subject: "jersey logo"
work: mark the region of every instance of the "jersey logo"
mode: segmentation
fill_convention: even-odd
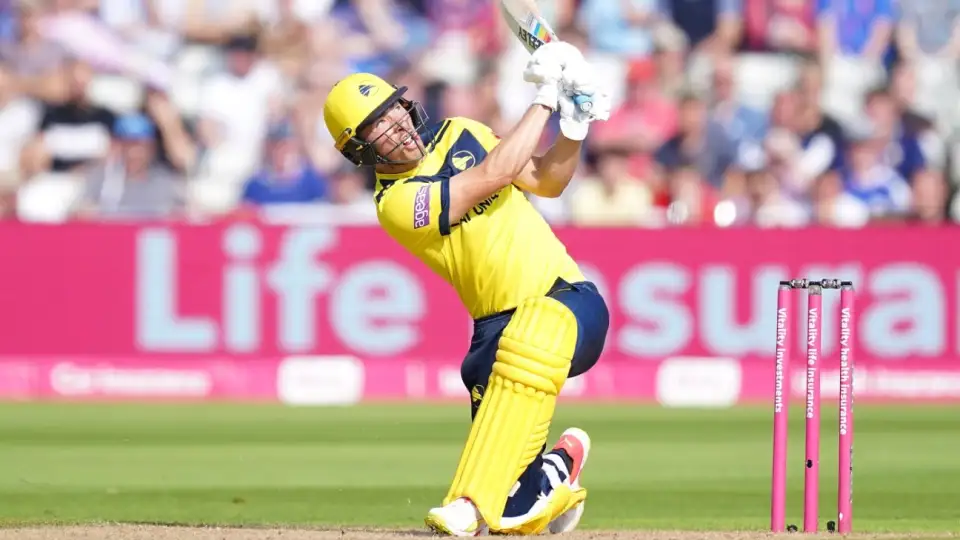
[[[361,94],[366,97],[370,97],[374,95],[378,92],[378,88],[372,84],[362,84],[357,88]]]
[[[429,202],[429,195],[430,185],[428,184],[419,188],[414,199],[413,224],[413,228],[416,229],[429,225],[430,221]]]
[[[472,152],[466,150],[460,150],[453,154],[451,162],[453,166],[457,169],[461,171],[465,170],[475,165],[476,159]]]

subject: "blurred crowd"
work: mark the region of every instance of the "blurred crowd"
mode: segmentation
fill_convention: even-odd
[[[409,88],[431,117],[468,116],[505,132],[533,99],[521,74],[528,55],[505,28],[493,0],[0,0],[0,219],[55,223],[71,220],[215,219],[251,215],[273,221],[375,223],[371,172],[351,167],[334,149],[322,122],[322,101],[331,84],[351,71],[372,71]],[[951,223],[960,221],[960,0],[538,0],[541,9],[564,39],[578,45],[615,101],[610,121],[594,125],[584,149],[584,166],[562,198],[532,200],[550,222],[582,226],[862,226],[869,223]],[[555,119],[543,144],[559,131]]]

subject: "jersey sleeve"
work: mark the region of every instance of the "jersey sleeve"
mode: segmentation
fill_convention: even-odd
[[[378,206],[379,220],[386,231],[407,247],[414,248],[421,247],[426,243],[439,240],[450,233],[449,212],[450,200],[448,179],[437,179],[426,177],[415,177],[401,181],[387,189]]]
[[[468,118],[458,117],[453,120],[463,126],[463,129],[471,133],[483,146],[485,150],[490,151],[499,144],[501,139],[493,130],[493,129],[482,123]]]

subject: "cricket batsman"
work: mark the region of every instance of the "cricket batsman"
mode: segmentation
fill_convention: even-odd
[[[374,198],[380,223],[388,234],[454,287],[474,323],[473,336],[460,373],[472,399],[471,427],[444,504],[429,511],[424,521],[432,530],[444,535],[475,536],[485,532],[522,535],[569,532],[578,525],[587,493],[579,481],[591,444],[584,430],[569,428],[551,450],[544,453],[558,395],[567,379],[586,372],[599,360],[608,329],[609,315],[606,303],[523,192],[554,198],[562,194],[578,167],[582,143],[592,121],[609,119],[610,97],[595,87],[589,66],[575,46],[554,40],[532,53],[522,77],[537,88],[535,98],[513,129],[499,138],[489,127],[471,119],[456,117],[429,124],[421,105],[399,88],[369,73],[353,74],[336,83],[326,98],[323,118],[339,152],[354,165],[374,167],[377,179]],[[561,134],[544,155],[534,154],[551,114],[559,111]],[[593,105],[589,112],[580,112],[570,97],[575,94],[592,96]]]

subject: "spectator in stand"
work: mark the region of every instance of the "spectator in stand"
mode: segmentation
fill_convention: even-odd
[[[273,127],[267,137],[266,164],[246,182],[241,200],[244,204],[254,206],[318,203],[327,199],[329,179],[319,173],[309,160],[291,124],[284,122]]]
[[[693,227],[713,224],[714,210],[718,202],[715,190],[710,187],[696,165],[690,163],[682,162],[667,172],[670,200],[666,213],[666,218],[669,224],[681,226],[689,226]]]
[[[340,223],[351,224],[377,224],[376,206],[373,202],[374,192],[366,186],[372,183],[366,176],[370,171],[365,171],[350,165],[346,165],[335,171],[330,180],[329,197],[329,204],[324,210],[334,214]]]
[[[661,0],[662,17],[673,22],[687,37],[694,53],[705,53],[709,56],[721,56],[729,54],[736,50],[742,40],[742,17],[743,13],[741,0]]]
[[[816,53],[817,47],[815,5],[812,0],[744,0],[744,49],[753,52],[781,52],[807,54]]]
[[[538,0],[537,5],[542,15],[554,25],[555,30],[577,24],[578,7],[584,0]],[[476,2],[482,2],[493,8],[495,13],[497,8],[496,2],[490,2],[487,0],[469,0]],[[452,0],[455,1],[465,1],[463,0]]]
[[[889,59],[889,55],[892,51],[892,40],[895,20],[894,5],[895,0],[817,0],[817,10],[818,30],[821,40],[819,49],[822,57],[844,56],[859,57],[874,63],[882,63]]]
[[[872,219],[895,220],[904,219],[913,208],[911,189],[907,181],[891,166],[883,158],[884,150],[888,141],[882,131],[871,121],[866,120],[852,126],[848,131],[849,146],[845,154],[843,167],[840,172],[844,190],[864,203],[869,210]]]
[[[346,58],[349,53],[349,44],[344,42],[344,31],[329,13],[335,0],[279,0],[275,5],[271,5],[261,17],[262,25],[258,42],[266,60],[276,66],[281,74],[302,94],[311,95],[315,101],[321,102],[329,87],[337,80],[348,73],[349,65]],[[325,128],[318,131],[326,132]]]
[[[221,45],[230,40],[232,36],[248,33],[255,29],[264,13],[270,11],[272,2],[216,0],[167,0],[156,5],[159,11],[165,11],[173,28],[187,41],[212,45]],[[333,0],[311,0],[305,4],[321,10]],[[298,12],[302,9],[302,3],[298,1]]]
[[[14,88],[12,75],[8,66],[0,60],[0,220],[13,219],[16,215],[16,196],[18,184],[20,180],[19,166],[19,154],[22,147],[30,137],[36,125],[36,111],[32,104],[18,96]]]
[[[958,117],[956,104],[960,98],[960,73],[956,70],[960,56],[960,0],[911,0],[900,2],[900,18],[897,28],[897,43],[900,61],[891,75],[894,86],[909,87],[911,106],[922,106],[926,116],[944,132],[952,131],[956,127]],[[942,142],[933,136],[933,131],[920,127],[926,133],[923,141],[926,152],[937,151]],[[914,79],[904,86],[905,79]]]
[[[148,47],[150,32],[145,28],[140,31],[122,33],[123,22],[117,20],[117,27],[112,27],[101,17],[108,13],[98,13],[98,1],[89,2],[74,0],[36,0],[42,8],[40,12],[39,30],[42,36],[59,46],[69,55],[91,65],[99,72],[123,74],[145,82],[155,88],[167,90],[172,81],[172,70]],[[169,45],[158,49],[171,50]]]
[[[39,122],[39,111],[33,102],[18,93],[13,75],[7,63],[0,61],[0,198],[14,191],[22,179],[20,168],[20,153],[33,135]]]
[[[116,122],[114,131],[113,150],[108,158],[103,164],[92,168],[87,172],[84,193],[74,210],[74,217],[80,219],[117,220],[167,219],[181,217],[185,209],[184,180],[182,172],[166,165],[158,159],[158,139],[157,126],[148,115],[139,113],[121,115]],[[167,141],[178,135],[167,132]]]
[[[263,155],[264,143],[269,122],[278,115],[285,83],[277,67],[257,51],[257,37],[253,34],[234,35],[225,46],[227,70],[213,75],[206,80],[202,89],[197,130],[200,143],[206,149],[202,176],[193,183],[193,199],[213,213],[228,211],[237,203],[244,181],[259,168]]]
[[[891,94],[884,88],[877,88],[870,91],[865,98],[865,116],[871,121],[883,143],[882,159],[885,164],[896,169],[900,176],[909,182],[917,172],[925,168],[928,161],[924,153],[918,138],[913,134],[904,129],[896,103]]]
[[[956,110],[955,101],[950,95],[960,93],[960,89],[955,86],[948,89],[942,99],[938,96],[930,100],[930,88],[925,88],[928,99],[923,109],[916,96],[917,92],[916,70],[914,64],[907,62],[900,62],[893,66],[890,77],[890,84],[887,90],[894,104],[895,114],[904,135],[917,141],[925,161],[932,167],[945,169],[948,163],[947,156],[949,150],[948,141],[944,135],[954,129],[956,115],[949,114]],[[943,113],[937,118],[939,112]]]
[[[799,137],[800,151],[794,177],[797,183],[790,186],[795,193],[806,193],[814,181],[827,171],[838,169],[842,161],[845,144],[843,130],[839,122],[827,113],[821,105],[823,90],[823,71],[820,63],[810,58],[802,64],[797,88],[784,93],[786,111],[774,110],[788,120],[780,120],[782,124]]]
[[[774,178],[781,188],[792,198],[801,199],[805,198],[812,183],[820,171],[814,170],[809,170],[812,153],[803,147],[801,140],[794,131],[787,127],[776,127],[769,132],[762,145],[762,152],[765,157],[765,170]]]
[[[696,168],[702,177],[715,189],[722,188],[729,170],[736,160],[736,147],[722,126],[709,119],[706,105],[703,99],[694,93],[687,93],[680,101],[678,133],[659,148],[656,153],[655,160],[663,169],[670,171],[689,164]]]
[[[911,216],[914,221],[929,225],[942,224],[946,219],[949,203],[949,188],[943,172],[940,168],[926,168],[918,171],[913,177],[911,182],[913,207]]]
[[[333,170],[341,163],[343,159],[324,125],[322,118],[323,100],[334,82],[348,73],[349,66],[345,58],[346,52],[341,44],[342,32],[331,17],[325,17],[314,23],[309,38],[308,57],[296,79],[291,81],[291,93],[295,93],[289,113],[295,120],[298,134],[310,153],[311,160],[323,171],[328,172]],[[411,92],[417,90],[411,85]]]
[[[574,225],[586,227],[639,226],[649,222],[652,203],[652,194],[644,182],[630,174],[629,165],[630,149],[611,146],[596,152],[595,174],[578,180],[569,199],[571,221]]]
[[[690,50],[689,41],[685,34],[674,26],[664,24],[656,28],[654,32],[654,39],[655,47],[653,56],[656,66],[656,71],[658,75],[658,82],[660,89],[666,97],[676,100],[683,94],[687,86],[686,61]]]
[[[499,9],[496,3],[485,0],[421,0],[427,20],[431,27],[431,46],[418,61],[420,70],[432,79],[454,85],[466,85],[475,80],[483,66],[483,61],[496,57],[502,48]],[[559,10],[558,14],[565,21],[569,16],[570,0],[543,2],[541,6],[549,16],[552,11]],[[557,29],[564,23],[559,22]]]
[[[88,94],[88,87],[94,74],[90,66],[80,60],[71,60],[66,67],[68,80],[68,99],[62,103],[49,103],[44,105],[38,132],[24,150],[22,164],[24,173],[29,176],[48,171],[58,173],[77,172],[106,155],[110,144],[110,134],[115,121],[115,113],[90,101]]]
[[[608,121],[594,125],[590,143],[597,147],[616,147],[630,152],[630,170],[636,177],[647,178],[652,161],[652,154],[676,134],[678,123],[678,110],[676,104],[665,95],[659,87],[655,61],[651,59],[634,60],[630,66],[626,82],[627,93],[625,101],[613,111]]]
[[[520,116],[517,96],[531,89],[521,79],[501,77],[530,56],[505,30],[494,2],[479,0],[0,0],[0,218],[14,208],[19,219],[60,222],[74,209],[90,219],[192,216],[211,219],[245,207],[267,219],[320,220],[333,224],[374,222],[370,175],[345,167],[321,120],[322,99],[334,81],[357,69],[386,73],[421,96],[432,119],[459,113],[502,128]],[[928,224],[960,219],[960,198],[946,166],[949,153],[954,171],[960,171],[960,147],[951,135],[959,124],[960,0],[540,0],[538,6],[564,38],[580,47],[612,92],[615,108],[610,121],[595,125],[583,149],[590,157],[563,198],[530,200],[549,221],[577,226],[645,226],[670,223],[771,226],[799,226],[808,221],[831,226],[862,226],[872,219],[905,218]],[[799,84],[777,93],[770,108],[755,111],[738,102],[733,82],[738,47],[751,53],[800,55]],[[849,145],[842,127],[851,119],[873,121],[870,136],[855,128]],[[146,110],[128,115],[139,94],[146,91]],[[893,32],[901,62],[876,66],[891,58]],[[162,93],[171,80],[180,111]],[[891,68],[889,82],[872,78],[883,66]],[[187,133],[181,114],[190,118],[197,142]],[[712,92],[707,100],[689,92],[691,87]],[[558,129],[555,117],[545,131],[548,136]]]
[[[114,32],[118,38],[122,38],[127,46],[137,53],[165,61],[181,46],[182,38],[178,31],[176,19],[178,15],[177,2],[150,0],[129,1],[125,0],[96,0],[96,16]]]
[[[345,49],[351,52],[352,70],[382,74],[390,70],[395,62],[402,58],[411,58],[423,52],[431,39],[433,30],[427,17],[424,2],[411,0],[335,0],[331,14],[347,29]]]
[[[478,75],[475,87],[475,99],[478,104],[478,112],[476,118],[498,133],[504,133],[509,127],[504,121],[502,107],[497,98],[497,89],[499,81],[499,75],[490,61],[484,63]]]
[[[42,0],[12,0],[18,15],[11,40],[0,42],[0,59],[10,67],[16,86],[24,96],[47,102],[57,102],[65,99],[67,91],[64,69],[67,57],[62,48],[45,38],[40,31],[40,21],[42,14]]]
[[[927,114],[923,114],[918,110],[917,95],[917,75],[915,65],[909,62],[898,62],[891,70],[888,92],[895,103],[901,124],[906,132],[920,139],[925,153],[930,152],[931,146],[942,146],[944,142],[937,132],[937,126]]]
[[[739,149],[742,145],[759,143],[765,135],[768,123],[767,115],[763,112],[740,102],[737,97],[734,76],[734,57],[727,56],[716,58],[713,63],[712,82],[711,89],[712,97],[710,119],[724,129],[729,140]]]
[[[652,31],[653,27],[661,22],[657,0],[582,0],[579,12],[579,22],[585,29],[590,45],[598,52],[620,56],[626,59],[645,58],[652,53],[654,46]]]
[[[744,218],[754,225],[765,228],[780,227],[800,227],[809,223],[809,214],[806,208],[795,199],[785,192],[774,167],[769,167],[766,159],[761,153],[752,163],[743,163],[741,168],[745,170],[745,178],[747,201],[747,214]]]
[[[306,69],[310,53],[311,28],[307,21],[316,14],[297,9],[305,3],[292,0],[278,0],[272,4],[271,12],[262,14],[263,27],[259,35],[259,45],[264,55],[286,79],[295,80]]]
[[[16,32],[17,20],[16,22],[17,14],[14,5],[14,0],[0,0],[0,43],[13,41]]]
[[[899,18],[896,30],[896,42],[900,58],[912,61],[925,57],[935,57],[956,62],[960,57],[960,0],[901,0],[899,4]]]
[[[815,180],[812,192],[812,215],[814,223],[823,226],[853,228],[866,226],[870,219],[870,210],[865,202],[844,189],[841,174],[837,171],[829,171]]]
[[[838,149],[842,147],[843,139],[843,129],[839,121],[825,110],[822,105],[824,90],[824,65],[815,57],[806,57],[801,63],[797,88],[799,100],[797,104],[804,121],[805,136],[809,137],[811,133],[826,134],[834,143]]]
[[[329,177],[323,178],[323,198],[300,202],[291,200],[259,205],[248,204],[241,213],[248,213],[272,223],[321,223],[335,226],[368,225],[377,223],[376,207],[373,200],[374,194],[367,186],[373,182],[371,171],[358,168],[350,164],[342,165],[330,173]]]

